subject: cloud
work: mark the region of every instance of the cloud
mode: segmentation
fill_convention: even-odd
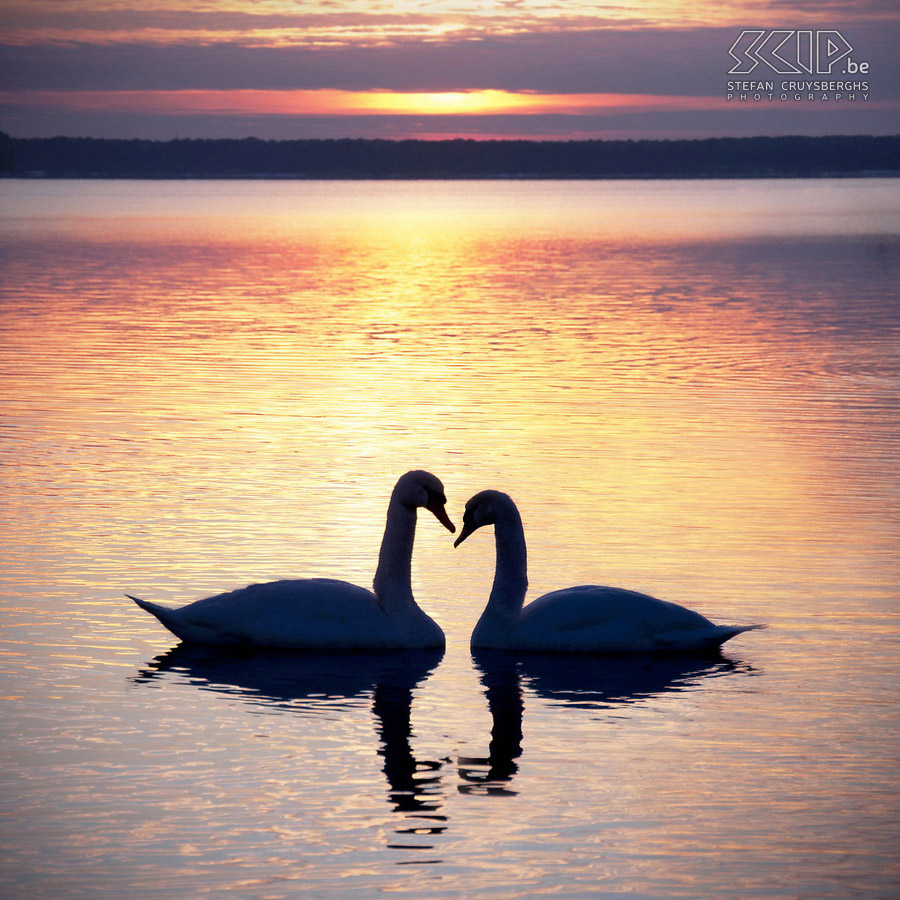
[[[726,4],[700,4],[686,0],[646,0],[640,3],[591,2],[587,0],[520,0],[514,3],[492,0],[466,4],[436,0],[387,5],[372,0],[276,3],[217,0],[189,5],[182,0],[156,0],[152,5],[105,0],[75,3],[70,0],[9,0],[0,11],[0,32],[4,43],[76,42],[115,43],[207,43],[238,40],[247,45],[290,45],[300,47],[385,45],[413,38],[431,41],[525,34],[595,31],[605,28],[654,28],[743,27],[752,23],[773,27],[834,27],[838,24],[861,24],[875,20],[897,20],[894,0],[735,0]]]
[[[799,19],[813,16],[819,27],[832,27],[836,24],[860,24],[867,21],[884,19],[895,24],[897,13],[896,0],[818,0],[759,0],[756,8],[764,13],[764,17],[774,12],[784,12]]]
[[[6,90],[298,90],[335,89],[339,90],[458,91],[486,89],[570,93],[628,93],[720,95],[731,60],[726,53],[738,34],[734,29],[708,29],[675,31],[626,29],[484,38],[438,44],[412,40],[388,47],[295,48],[249,47],[237,42],[211,46],[131,45],[46,45],[6,47],[0,57],[0,82]],[[871,76],[882,96],[900,94],[900,56],[896,52],[896,36],[889,30],[869,27],[844,30],[859,58],[869,60]]]
[[[644,23],[634,24],[634,4],[563,3],[552,0],[493,0],[467,5],[411,0],[402,4],[377,4],[363,0],[292,3],[297,15],[284,14],[282,4],[209,1],[188,12],[179,0],[154,0],[154,8],[127,9],[126,0],[92,0],[91,7],[61,0],[13,1],[0,12],[0,87],[4,91],[2,127],[14,134],[105,134],[109,136],[233,136],[290,137],[297,128],[304,136],[533,134],[537,136],[599,136],[633,127],[639,135],[658,125],[697,135],[734,134],[735,122],[752,122],[764,133],[847,133],[845,126],[862,133],[896,133],[896,120],[877,104],[900,98],[900,54],[896,54],[897,28],[873,21],[888,14],[884,0],[753,0],[712,8],[672,0],[643,4]],[[712,108],[723,98],[732,60],[727,53],[741,29],[755,25],[761,28],[839,28],[854,47],[853,59],[870,63],[871,103],[851,111],[830,109],[733,113]],[[592,115],[584,104],[550,108],[526,116],[464,116],[466,104],[459,104],[457,117],[360,115],[360,108],[332,107],[330,116],[315,116],[316,108],[290,107],[287,95],[263,104],[269,115],[231,92],[482,92],[667,97],[651,112],[634,104]],[[175,92],[222,92],[222,99],[199,109],[173,95],[165,108],[149,102],[140,110],[124,92]],[[703,20],[704,9],[745,19],[738,27],[687,27],[684,22]],[[62,99],[51,103],[37,92],[98,93],[80,112]],[[649,27],[647,23],[668,18],[682,23],[678,28]]]

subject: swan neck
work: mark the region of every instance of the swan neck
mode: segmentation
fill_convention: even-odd
[[[488,606],[491,610],[517,616],[522,607],[527,589],[527,553],[523,525],[517,509],[512,505],[495,523],[496,566],[493,584]]]
[[[417,516],[415,508],[409,508],[392,496],[388,509],[386,524],[373,585],[376,596],[387,613],[395,612],[413,603],[411,580],[411,564]]]
[[[496,553],[495,574],[492,588],[488,602],[473,631],[470,643],[473,648],[489,648],[502,649],[506,647],[519,620],[528,586],[527,577],[527,556],[524,532],[520,516],[511,499],[508,506],[494,521]]]

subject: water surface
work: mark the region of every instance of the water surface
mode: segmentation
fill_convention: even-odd
[[[898,472],[899,182],[871,181],[581,182],[0,182],[3,533],[0,543],[2,754],[0,890],[6,897],[370,897],[386,893],[423,897],[889,897],[897,889],[896,712],[900,514]],[[469,654],[467,639],[489,592],[494,542],[481,531],[458,549],[431,517],[420,517],[414,562],[415,597],[449,637],[445,654],[232,656],[189,651],[122,596],[124,591],[175,604],[255,581],[318,575],[371,584],[390,487],[402,472],[423,466],[443,479],[457,521],[468,496],[488,486],[512,493],[523,514],[530,551],[530,596],[579,582],[623,585],[688,605],[720,623],[769,623],[728,643],[721,658],[602,660]]]

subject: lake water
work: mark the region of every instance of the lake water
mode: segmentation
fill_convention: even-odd
[[[200,182],[0,181],[3,530],[0,549],[2,744],[0,892],[4,898],[377,897],[885,898],[898,895],[897,704],[900,501],[900,180],[500,182]],[[728,643],[718,659],[471,656],[467,639],[487,598],[494,564],[491,535],[480,531],[459,548],[430,516],[420,517],[414,560],[415,597],[448,634],[446,653],[237,657],[189,652],[123,593],[176,604],[256,581],[323,575],[371,584],[389,495],[398,475],[422,467],[442,478],[456,523],[469,496],[489,486],[513,494],[523,515],[530,551],[530,596],[581,582],[627,586],[693,607],[719,623],[769,624]]]

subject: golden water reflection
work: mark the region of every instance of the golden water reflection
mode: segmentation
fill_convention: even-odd
[[[0,836],[14,875],[0,874],[0,893],[27,869],[41,883],[105,884],[106,895],[242,890],[245,883],[441,896],[471,885],[522,895],[603,889],[695,897],[737,884],[744,896],[771,894],[771,877],[835,898],[848,882],[877,896],[887,879],[895,748],[889,721],[896,667],[898,572],[898,301],[897,184],[877,179],[863,183],[268,184],[0,183],[2,467],[6,528],[0,538],[0,603],[9,801],[23,811],[21,830]],[[252,669],[213,673],[198,661],[153,665],[137,684],[126,676],[172,646],[170,635],[121,596],[126,592],[175,603],[273,578],[326,576],[370,584],[392,484],[410,467],[430,469],[444,481],[454,519],[470,495],[489,486],[512,493],[522,511],[529,547],[531,594],[595,581],[646,591],[723,621],[771,625],[728,644],[738,660],[627,687],[518,660],[514,668],[473,665],[466,643],[489,592],[495,555],[487,538],[462,555],[430,517],[420,519],[414,557],[414,596],[449,636],[441,665],[381,691],[378,671],[342,692],[247,684]],[[437,862],[413,883],[397,875],[395,863],[414,857]]]
[[[514,493],[540,530],[534,586],[557,586],[559,579],[658,582],[645,547],[660,547],[664,580],[693,591],[728,589],[726,613],[742,591],[736,572],[754,589],[772,565],[808,566],[815,555],[837,585],[853,580],[861,557],[883,545],[885,523],[896,525],[895,498],[869,461],[887,461],[895,448],[896,380],[891,364],[897,312],[885,289],[896,260],[896,245],[798,234],[774,244],[751,233],[742,244],[722,243],[708,215],[716,194],[696,214],[707,226],[683,243],[650,221],[640,236],[618,229],[571,190],[547,206],[532,202],[529,218],[474,189],[457,196],[401,186],[405,199],[366,205],[347,189],[319,211],[308,201],[264,219],[240,193],[223,218],[187,217],[137,221],[121,235],[102,231],[103,215],[45,222],[53,237],[21,238],[11,262],[13,294],[4,319],[5,380],[20,479],[10,502],[27,519],[53,499],[72,512],[53,529],[26,528],[29,558],[48,558],[78,546],[95,559],[104,549],[83,544],[91,527],[116,545],[109,563],[122,556],[120,541],[142,539],[141,557],[163,559],[187,537],[224,546],[241,567],[228,574],[217,559],[215,587],[297,571],[369,579],[389,483],[413,465],[438,470],[459,507],[473,491],[492,485]],[[137,574],[141,583],[190,583],[174,559],[164,572]],[[606,198],[616,216],[627,214],[630,190]],[[129,535],[110,535],[127,503]],[[574,215],[549,232],[550,215],[572,208]],[[822,552],[829,535],[843,553]],[[571,577],[552,572],[552,556]],[[327,568],[343,559],[344,573]]]

